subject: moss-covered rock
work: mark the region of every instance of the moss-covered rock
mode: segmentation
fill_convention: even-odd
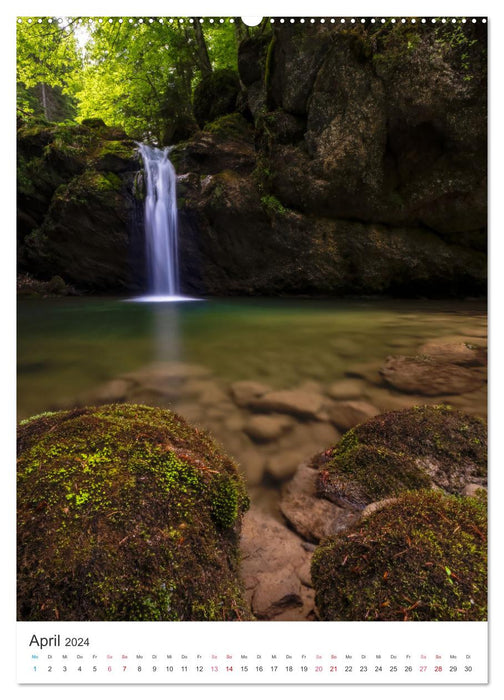
[[[220,452],[213,440],[170,411],[142,406],[113,405],[44,414],[22,422],[19,427],[18,499],[18,620],[222,620],[251,619],[244,602],[238,573],[238,542],[241,518],[248,505],[244,483],[233,462]]]
[[[47,281],[37,279],[27,274],[18,274],[16,287],[18,297],[36,297],[59,296],[71,296],[78,295],[77,290],[71,286],[65,283],[62,277],[56,275]]]
[[[102,140],[96,152],[95,157],[95,168],[100,171],[106,171],[118,173],[135,170],[139,166],[138,156],[135,143],[133,141],[121,140]]]
[[[199,125],[202,127],[206,122],[210,122],[223,115],[235,112],[237,99],[240,87],[238,75],[235,71],[228,69],[220,69],[213,72],[203,78],[196,88],[194,94],[194,114]]]
[[[373,513],[344,534],[324,541],[314,552],[311,571],[319,616],[323,620],[387,620],[391,621],[416,620],[485,620],[487,612],[487,511],[483,496],[475,498],[448,496],[436,491],[419,491],[408,493]]]
[[[364,508],[368,503],[399,494],[409,490],[427,488],[432,485],[451,493],[460,493],[467,483],[485,484],[487,469],[487,428],[483,420],[443,405],[433,406],[419,406],[409,409],[381,414],[348,431],[336,446],[326,453],[320,466],[317,484],[318,494],[334,502]]]
[[[117,173],[88,169],[57,188],[52,197],[51,203],[41,226],[25,237],[23,252],[27,265],[43,277],[51,277],[54,273],[64,276],[66,280],[82,289],[102,290],[128,286],[134,277],[133,265],[130,248],[130,223],[134,209],[133,196],[129,194],[122,178]]]
[[[135,202],[132,194],[134,173],[140,167],[136,144],[115,128],[105,126],[101,119],[81,123],[49,124],[30,121],[22,124],[17,133],[18,153],[18,258],[20,271],[45,280],[57,275],[84,290],[122,289],[139,276],[133,258],[139,258],[138,270],[144,261],[130,248],[134,238]]]
[[[213,134],[230,140],[247,141],[251,141],[253,137],[253,133],[250,125],[241,114],[234,112],[219,117],[210,123],[206,125],[205,130]]]

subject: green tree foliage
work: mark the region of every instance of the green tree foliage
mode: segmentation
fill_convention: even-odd
[[[49,86],[74,96],[77,103],[77,119],[99,117],[109,124],[122,126],[130,136],[140,139],[148,139],[164,144],[189,136],[197,127],[193,111],[193,95],[198,83],[215,70],[226,69],[237,71],[237,52],[240,29],[234,22],[194,18],[138,18],[95,17],[97,18],[50,19],[23,18],[18,25],[18,106],[23,112],[40,113],[37,107],[37,96],[33,94],[34,86]],[[44,109],[46,119],[60,119]],[[47,89],[42,100],[47,103]]]
[[[17,26],[17,60],[18,110],[23,114],[40,115],[49,120],[62,120],[71,115],[72,93],[76,90],[81,64],[75,33],[77,25],[73,20],[60,18],[35,18],[23,17]]]

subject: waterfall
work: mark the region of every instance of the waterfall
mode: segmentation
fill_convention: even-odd
[[[176,191],[176,172],[168,156],[171,149],[167,148],[163,150],[140,143],[139,149],[143,160],[146,180],[145,219],[145,234],[148,274],[149,293],[155,297],[177,297],[179,293],[178,264],[178,221]]]

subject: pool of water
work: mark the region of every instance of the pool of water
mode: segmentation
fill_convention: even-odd
[[[260,455],[264,463],[250,481],[259,482],[257,474],[268,475],[267,461],[290,445],[287,436],[267,442],[252,439],[246,428],[251,413],[234,403],[232,392],[233,382],[246,380],[258,382],[274,389],[301,389],[325,395],[333,383],[359,375],[359,368],[378,369],[389,354],[415,355],[422,344],[436,338],[451,342],[486,344],[486,304],[481,301],[408,301],[280,299],[216,299],[179,303],[128,303],[122,298],[70,298],[54,299],[25,299],[18,302],[18,417],[23,418],[46,410],[104,400],[103,386],[113,390],[115,380],[136,377],[136,391],[125,399],[177,408],[188,419],[209,428],[242,465],[245,472],[254,471],[246,465]],[[426,401],[421,397],[402,396],[371,379],[364,372],[361,378],[362,399],[382,410]],[[192,384],[184,377],[168,391],[157,390],[151,372],[179,366],[188,370]],[[486,394],[482,392],[466,397],[456,397],[453,404],[484,416],[486,411]],[[303,431],[311,426],[321,434],[309,447],[337,437],[337,431],[321,430],[321,425],[304,421],[302,425],[295,425],[301,443]],[[150,378],[142,393],[138,388],[142,376]]]

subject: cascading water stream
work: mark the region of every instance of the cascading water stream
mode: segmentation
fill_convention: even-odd
[[[192,301],[191,297],[180,296],[178,262],[178,217],[176,193],[176,172],[169,158],[170,148],[161,149],[144,144],[139,144],[139,151],[143,160],[145,177],[146,196],[145,201],[145,238],[148,278],[148,296],[136,298],[132,301]]]
[[[174,167],[170,161],[168,147],[162,150],[143,144],[139,148],[143,161],[146,180],[145,221],[146,250],[147,256],[149,292],[156,296],[177,296],[179,292],[178,269],[178,219],[176,195],[176,176]]]

